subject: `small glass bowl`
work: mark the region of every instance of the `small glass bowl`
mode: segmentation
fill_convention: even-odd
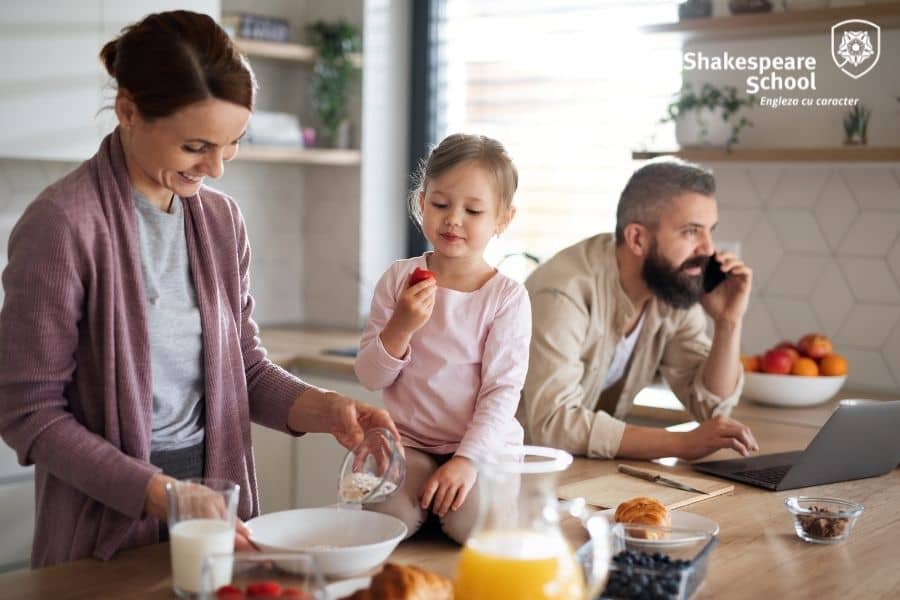
[[[382,502],[399,490],[405,477],[406,469],[406,462],[398,441],[387,428],[375,428],[368,431],[360,444],[347,453],[342,464],[338,480],[338,498],[341,503],[358,505]]]
[[[204,561],[201,577],[198,600],[214,600],[221,597],[230,598],[253,597],[251,586],[267,586],[268,597],[281,597],[305,600],[316,600],[323,597],[325,582],[314,558],[309,554],[297,552],[237,552],[235,553],[216,553],[207,555]],[[224,591],[223,586],[232,591],[230,595]],[[264,597],[264,592],[256,594]]]
[[[863,505],[841,499],[831,498],[798,496],[785,499],[785,505],[793,517],[794,528],[798,537],[807,542],[825,544],[837,543],[848,538],[856,521],[864,509]]]

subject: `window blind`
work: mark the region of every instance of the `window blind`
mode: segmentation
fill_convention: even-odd
[[[526,252],[544,261],[562,248],[593,234],[614,229],[618,195],[636,165],[631,158],[631,151],[649,146],[674,147],[673,128],[658,125],[671,98],[681,85],[680,45],[678,39],[640,34],[639,25],[675,20],[676,4],[662,1],[432,0],[430,15],[429,115],[431,144],[454,132],[481,133],[498,139],[506,146],[519,170],[520,184],[515,198],[518,214],[506,233],[491,242],[486,256],[496,266],[507,256]],[[530,268],[529,262],[513,259],[501,267],[508,274],[522,280]]]

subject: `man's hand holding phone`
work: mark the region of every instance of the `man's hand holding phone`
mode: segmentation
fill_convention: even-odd
[[[704,272],[703,281],[704,292],[699,299],[704,309],[716,323],[738,323],[742,320],[747,308],[752,282],[752,270],[733,253],[718,250],[711,258]]]
[[[703,289],[704,293],[709,293],[723,281],[726,279],[726,275],[722,270],[722,266],[714,254],[709,259],[703,273]]]

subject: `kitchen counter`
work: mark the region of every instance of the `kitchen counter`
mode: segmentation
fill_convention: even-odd
[[[272,360],[284,368],[297,372],[310,372],[339,377],[356,379],[353,369],[354,358],[327,354],[325,350],[358,347],[361,332],[352,330],[316,329],[291,326],[262,328],[260,336]],[[865,398],[879,400],[900,399],[886,394],[843,389],[834,400],[819,406],[803,408],[790,408],[768,407],[743,399],[733,412],[732,416],[739,420],[750,419],[788,423],[817,428],[827,421],[840,399],[855,398]],[[645,390],[639,395],[629,417],[665,423],[679,423],[692,419],[673,394],[661,386]]]
[[[711,555],[707,577],[694,599],[727,598],[731,600],[790,597],[855,598],[896,598],[900,593],[900,572],[896,567],[896,547],[900,532],[900,522],[896,517],[896,508],[900,503],[900,470],[894,470],[886,476],[785,492],[772,492],[736,483],[734,493],[691,505],[688,511],[709,517],[720,524],[719,543]],[[124,552],[107,563],[90,559],[35,571],[22,570],[0,575],[0,588],[5,599],[172,598],[168,546],[161,544]],[[783,499],[799,494],[835,496],[863,503],[866,508],[847,542],[835,545],[806,544],[796,537]],[[390,560],[418,565],[452,577],[459,548],[447,540],[428,538],[403,542]],[[762,445],[770,452],[795,450],[804,447],[816,430],[806,425],[745,417]],[[612,472],[618,461],[579,459],[562,475],[560,484],[574,482]],[[680,463],[670,468],[673,474],[690,472],[688,464]],[[712,458],[729,457],[724,450]]]
[[[354,357],[326,354],[328,350],[344,349],[358,347],[361,332],[352,330],[305,328],[301,327],[282,326],[261,328],[260,337],[269,354],[270,359],[284,368],[292,371],[313,372],[334,376],[356,378],[353,369]]]

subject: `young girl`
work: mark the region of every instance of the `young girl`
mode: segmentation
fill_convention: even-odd
[[[524,286],[499,273],[484,260],[483,253],[490,239],[504,231],[516,212],[511,202],[517,186],[517,171],[501,143],[483,136],[456,134],[445,138],[430,154],[421,169],[409,205],[433,251],[414,258],[396,261],[378,281],[355,368],[358,378],[369,390],[384,389],[384,402],[397,425],[406,448],[407,472],[402,490],[387,501],[366,507],[401,518],[411,535],[423,524],[429,509],[440,517],[443,529],[452,539],[464,544],[478,513],[476,461],[499,447],[522,444],[523,430],[514,417],[526,373],[531,329],[530,303]],[[434,276],[411,284],[410,276],[417,268],[429,270]]]

